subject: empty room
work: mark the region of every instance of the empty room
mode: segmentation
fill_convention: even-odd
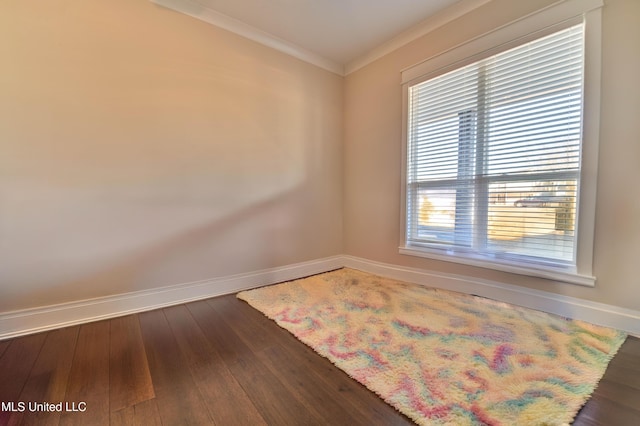
[[[1,0],[0,9],[0,425],[640,425],[640,283],[635,266],[640,248],[640,0],[347,0],[336,2],[313,0]]]

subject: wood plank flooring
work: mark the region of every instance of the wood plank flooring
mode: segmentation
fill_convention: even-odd
[[[76,411],[50,412],[10,411],[6,409],[0,411],[0,425],[317,425],[412,425],[411,421],[251,307],[230,295],[153,311],[8,340],[0,341],[0,402],[14,402],[17,411],[19,401],[75,404]],[[574,425],[640,425],[640,339],[630,337],[613,360],[595,393],[576,418]]]

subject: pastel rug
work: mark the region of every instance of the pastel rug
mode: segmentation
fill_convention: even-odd
[[[615,330],[472,296],[410,284],[349,269],[343,269],[299,280],[243,292],[237,296],[263,313],[417,423],[421,425],[556,425],[570,423],[595,388],[611,359],[625,340],[626,334]]]

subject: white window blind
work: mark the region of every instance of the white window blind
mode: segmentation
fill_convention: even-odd
[[[580,177],[583,91],[583,60],[584,24],[579,24],[408,87],[408,112],[406,186],[406,245],[495,261],[562,268],[576,266],[578,198]]]

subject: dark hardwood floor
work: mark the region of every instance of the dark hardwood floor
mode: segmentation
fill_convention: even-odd
[[[412,422],[247,304],[230,295],[144,313],[7,340],[0,342],[0,400],[5,404],[0,412],[0,425],[210,425],[406,425]],[[613,360],[595,393],[576,418],[575,425],[640,425],[640,339],[630,337]],[[19,402],[62,402],[69,411],[30,412],[28,405],[21,413]],[[11,401],[16,411],[9,411]]]

